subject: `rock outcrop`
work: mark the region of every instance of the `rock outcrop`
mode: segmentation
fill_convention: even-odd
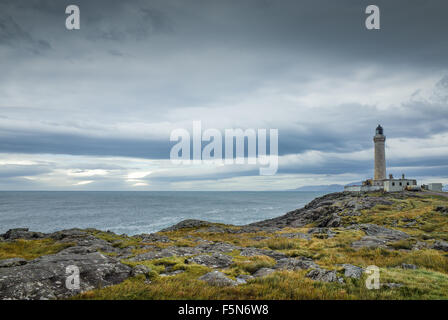
[[[51,299],[67,297],[84,291],[116,284],[121,282],[130,276],[131,268],[121,263],[117,260],[97,252],[77,254],[65,251],[61,251],[60,253],[52,255],[42,256],[23,265],[17,265],[6,268],[0,268],[0,299]],[[80,281],[78,288],[65,284],[70,274],[70,266],[73,266],[79,270]]]
[[[250,224],[253,227],[270,228],[301,227],[309,224],[313,224],[318,228],[338,227],[341,225],[341,217],[346,216],[354,216],[359,215],[361,210],[370,209],[377,205],[391,205],[393,202],[382,197],[375,197],[364,194],[357,194],[346,192],[328,194],[315,199],[304,207],[290,212],[282,216]]]

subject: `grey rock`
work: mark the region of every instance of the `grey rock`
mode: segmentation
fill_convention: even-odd
[[[315,268],[319,268],[320,267],[309,258],[303,257],[299,257],[297,258],[285,258],[278,260],[277,264],[273,267],[276,269],[290,270],[294,271],[298,270]]]
[[[403,269],[412,269],[414,270],[418,268],[416,265],[412,264],[410,264],[402,263],[401,266]]]
[[[407,228],[411,228],[415,226],[416,224],[417,226],[417,221],[414,221],[410,222],[403,226],[403,227]]]
[[[253,277],[260,278],[260,277],[264,277],[274,272],[275,272],[275,270],[270,268],[259,268],[253,275]]]
[[[358,267],[350,264],[343,264],[344,272],[344,276],[347,277],[358,279],[360,279],[363,273],[363,268]]]
[[[279,234],[279,236],[285,238],[294,239],[294,238],[310,240],[312,238],[308,235],[303,233],[298,232],[296,233],[285,233]]]
[[[9,258],[11,259],[6,259],[0,260],[0,268],[12,267],[16,266],[25,265],[27,262],[28,261],[22,258]]]
[[[410,237],[407,233],[397,230],[387,228],[373,224],[362,224],[351,227],[355,229],[359,229],[365,232],[367,236],[366,236],[359,240],[352,243],[352,248],[358,249],[363,247],[374,248],[386,248],[389,242],[398,240],[407,239]]]
[[[215,253],[211,255],[200,255],[187,259],[187,261],[186,262],[190,264],[193,263],[213,268],[225,268],[233,264],[233,261],[231,257],[227,255],[224,255],[220,253]]]
[[[370,236],[365,236],[359,240],[352,243],[352,247],[356,249],[359,249],[364,247],[371,248],[386,248],[387,246],[387,242],[388,241],[383,238],[376,237]]]
[[[28,231],[30,230],[27,228],[15,228],[9,230],[4,234],[1,236],[6,240],[11,240],[22,239],[29,240],[43,238],[46,236],[44,233]]]
[[[170,227],[161,230],[160,232],[174,231],[187,228],[195,228],[209,226],[211,225],[211,223],[206,221],[192,219],[188,219],[180,222]]]
[[[391,283],[381,283],[381,287],[385,287],[391,289],[393,289],[403,287],[403,284]]]
[[[254,277],[250,275],[240,275],[236,277],[236,280],[238,284],[243,284],[247,283],[247,281],[254,279]]]
[[[372,208],[376,205],[380,204],[387,205],[392,205],[393,201],[380,197],[373,197],[369,195],[357,195],[345,192],[339,192],[322,196],[313,200],[303,208],[292,211],[282,216],[275,218],[250,224],[250,226],[263,227],[275,227],[279,228],[290,227],[301,227],[306,225],[312,223],[318,227],[339,227],[341,222],[340,216],[349,213],[349,215],[360,215],[360,210]]]
[[[129,260],[134,262],[139,261],[158,259],[175,256],[188,256],[201,253],[202,252],[194,247],[169,247],[167,248],[151,251],[137,255]]]
[[[284,254],[273,250],[261,249],[250,247],[245,248],[241,249],[240,255],[243,256],[261,256],[263,255],[268,256],[276,260],[278,260],[288,257]]]
[[[132,268],[131,272],[131,276],[136,276],[142,274],[146,276],[151,272],[151,268],[147,267],[149,266],[141,265],[136,265],[136,266]]]
[[[76,242],[79,240],[84,239],[90,235],[85,231],[79,229],[73,228],[75,229],[70,229],[58,231],[53,233],[49,234],[49,237],[55,240],[62,241],[60,240],[65,240],[65,242],[72,241]],[[98,240],[100,239],[94,238]]]
[[[156,234],[139,234],[132,237],[135,238],[139,239],[143,242],[154,242],[167,243],[172,241],[166,236],[157,234]]]
[[[184,270],[176,270],[174,271],[162,273],[159,274],[159,276],[163,277],[170,276],[174,276],[178,274],[184,273],[186,271]]]
[[[443,214],[448,214],[448,206],[437,206],[435,209],[436,212],[439,212]]]
[[[329,228],[323,228],[317,227],[315,228],[311,228],[308,230],[308,234],[310,234],[314,235],[319,238],[332,238],[337,234],[334,232]]]
[[[130,276],[131,268],[110,257],[105,256],[97,252],[93,253],[77,254],[60,253],[41,257],[29,262],[25,265],[6,268],[0,268],[0,299],[51,299],[68,297],[84,291],[120,283]],[[77,266],[80,271],[80,290],[71,290],[66,288],[66,266]]]
[[[212,271],[198,278],[198,280],[202,280],[207,282],[209,284],[215,286],[223,287],[226,286],[234,286],[238,285],[237,281],[235,281],[229,278],[224,274],[222,272],[216,271]]]
[[[198,245],[195,248],[201,252],[206,253],[211,253],[215,252],[228,253],[232,252],[232,251],[240,249],[240,248],[228,243],[222,242],[216,242],[212,243],[206,242]]]
[[[254,236],[256,237],[252,237],[249,239],[256,241],[260,241],[264,240],[269,239],[269,237],[263,236]]]
[[[437,250],[446,251],[444,252],[448,251],[448,242],[439,240],[434,243],[433,248]]]
[[[429,247],[430,246],[426,243],[421,241],[418,241],[413,245],[412,250],[419,250],[424,249]]]
[[[397,230],[395,230],[387,228],[373,224],[362,224],[358,226],[361,230],[365,232],[367,236],[381,237],[389,241],[394,241],[399,240],[406,239],[410,237],[407,233]]]
[[[311,279],[313,280],[325,282],[337,282],[342,283],[345,281],[341,278],[338,278],[337,275],[336,271],[331,271],[320,268],[316,269],[313,269],[309,272],[308,272],[306,276]]]
[[[196,231],[196,232],[201,233],[223,233],[228,231],[220,227],[215,226],[211,226],[207,228],[202,228]]]

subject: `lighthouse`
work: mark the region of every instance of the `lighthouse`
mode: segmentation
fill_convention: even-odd
[[[373,139],[374,143],[374,180],[386,180],[386,172],[385,149],[385,142],[386,138],[383,132],[383,128],[379,124],[376,129],[376,133]]]
[[[382,126],[378,125],[376,129],[375,136],[373,137],[374,145],[374,178],[363,181],[361,185],[348,185],[344,187],[344,191],[355,192],[383,191],[388,192],[397,192],[407,190],[411,190],[413,191],[420,190],[415,179],[407,179],[403,173],[401,178],[394,178],[391,173],[387,179],[386,177],[385,145],[386,136],[385,138]]]

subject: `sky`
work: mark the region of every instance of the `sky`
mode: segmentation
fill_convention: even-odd
[[[399,176],[403,173],[424,183],[437,182],[448,183],[448,4],[445,0],[418,1],[340,0],[156,0],[152,1],[46,0],[0,0],[0,190],[287,190],[309,185],[344,184],[373,177],[373,135],[379,122],[385,130],[387,172]],[[219,165],[207,164],[175,165],[169,159],[171,147],[170,134],[176,128],[192,129],[193,121],[199,120],[204,128],[279,129],[279,166],[276,175],[261,176],[256,165]],[[80,30],[67,30],[65,8],[72,3],[80,7]],[[367,30],[365,8],[372,3],[380,8],[380,30]]]

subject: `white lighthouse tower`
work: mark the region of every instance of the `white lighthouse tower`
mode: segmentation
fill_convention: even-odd
[[[382,180],[386,179],[386,171],[385,148],[385,144],[386,138],[383,132],[383,128],[379,124],[376,129],[376,133],[373,139],[374,143],[374,180]]]

